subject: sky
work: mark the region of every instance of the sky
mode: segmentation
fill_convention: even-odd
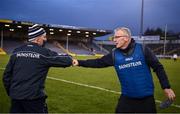
[[[48,24],[53,24],[68,25],[73,26],[86,27],[100,29],[112,30],[118,27],[129,27],[131,30],[133,35],[139,35],[140,31],[141,4],[142,0],[1,0],[0,5],[0,19],[9,19],[21,21],[29,21]],[[180,32],[180,0],[144,0],[144,27],[143,31],[147,30],[147,27],[151,28],[155,28],[159,27],[164,29],[166,24],[169,31]]]

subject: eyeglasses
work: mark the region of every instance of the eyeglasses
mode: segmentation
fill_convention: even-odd
[[[127,36],[113,36],[113,39],[117,39],[123,37],[129,37]]]

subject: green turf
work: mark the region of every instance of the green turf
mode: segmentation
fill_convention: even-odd
[[[55,113],[59,112],[66,113],[64,112],[89,113],[93,112],[96,113],[109,113],[114,112],[119,96],[118,94],[108,92],[96,89],[86,87],[68,83],[50,79],[46,79],[46,89],[48,96],[47,102],[48,104],[49,112],[53,112]],[[95,86],[108,89],[115,91],[120,91],[119,83],[115,71],[112,67],[97,69],[77,67],[71,67],[69,68],[51,68],[49,71],[48,76],[57,78],[88,85]],[[180,66],[180,61],[175,62],[172,60],[161,60],[161,61],[165,68],[169,77],[171,85],[174,90],[176,94],[176,99],[175,104],[180,105],[180,90],[178,89],[180,80],[179,76],[180,72],[179,68]],[[4,88],[2,84],[2,78],[3,70],[1,69],[0,72],[0,113],[8,112],[10,106],[10,102],[5,92]],[[164,94],[157,79],[156,75],[153,73],[155,88],[155,98],[159,100],[165,100]],[[164,110],[158,109],[159,103],[156,103],[157,105],[158,112],[180,112],[180,108],[177,108],[172,106]],[[8,56],[0,56],[0,68],[3,68],[5,67],[9,58]],[[95,58],[93,57],[78,57],[78,59]]]

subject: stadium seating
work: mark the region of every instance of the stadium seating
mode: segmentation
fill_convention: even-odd
[[[19,40],[4,40],[3,44],[3,48],[4,50],[7,54],[11,54],[15,48],[16,48],[24,44],[24,42]]]
[[[88,55],[92,55],[92,53],[88,50],[87,50],[82,47],[80,47],[82,46],[75,43],[69,43],[69,51],[74,53],[84,55],[82,54]]]
[[[166,54],[167,55],[173,55],[175,53],[179,55],[180,55],[180,44],[169,43],[165,45],[167,46],[165,47],[166,51],[165,50]],[[147,44],[149,48],[152,48],[150,49],[154,51],[153,52],[157,55],[163,55],[164,53],[164,44]]]
[[[99,43],[89,42],[85,43],[76,41],[69,41],[68,46],[68,51],[66,48],[66,42],[61,41],[57,41],[53,40],[54,41],[48,41],[46,48],[48,48],[51,50],[55,51],[60,54],[69,54],[73,56],[78,55],[98,55],[96,54],[104,55],[112,51],[113,48],[115,48],[115,45],[113,44],[104,43],[97,44]],[[0,54],[1,53],[7,52],[7,54],[11,54],[15,48],[20,46],[20,45],[24,44],[24,42],[20,40],[18,40],[6,39],[5,41],[4,39],[3,47],[4,51],[0,50]],[[173,43],[171,42],[166,44],[166,55],[171,56],[175,53],[179,56],[180,54],[180,44],[178,43]],[[147,46],[157,55],[163,55],[164,53],[164,44],[162,43],[146,43]]]
[[[176,43],[177,44],[173,43],[167,43],[165,48],[165,52],[167,52],[164,54],[171,56],[175,53],[179,56],[180,54],[180,44]],[[157,55],[163,55],[164,53],[164,44],[145,44]],[[111,51],[114,47],[115,49],[115,45],[111,45],[103,44],[102,47],[109,51]]]
[[[103,44],[99,44],[95,41],[93,41],[91,47],[94,49],[96,54],[104,54],[104,55],[110,52],[110,51],[103,47],[104,44],[102,43]]]
[[[56,42],[50,42],[46,43],[45,47],[56,52],[60,54],[65,54],[65,53],[62,49],[57,46]]]

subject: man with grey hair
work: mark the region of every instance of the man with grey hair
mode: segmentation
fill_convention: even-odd
[[[123,33],[125,34],[129,37],[131,37],[131,32],[129,28],[123,27],[118,27],[120,28],[116,28],[114,31],[114,33],[115,33],[121,30],[121,31],[125,32]]]
[[[12,54],[4,72],[3,81],[6,91],[8,95],[11,99],[11,107],[10,112],[13,113],[48,113],[46,102],[47,95],[45,93],[45,82],[49,68],[52,67],[68,67],[72,65],[72,59],[70,56],[66,55],[59,55],[55,52],[50,50],[43,47],[47,39],[45,30],[41,27],[36,24],[31,27],[29,27],[28,34],[28,39],[29,43],[21,46],[15,49]]]
[[[122,93],[117,106],[116,109],[116,113],[122,113],[126,112],[131,113],[138,113],[142,112],[147,113],[155,113],[156,111],[156,107],[154,97],[154,86],[152,76],[150,69],[150,66],[156,74],[160,82],[161,86],[164,91],[165,95],[168,99],[172,101],[175,99],[175,95],[173,91],[170,86],[167,76],[162,65],[154,54],[147,46],[143,46],[140,44],[136,43],[134,39],[131,38],[131,33],[129,29],[124,27],[122,27],[120,28],[115,29],[114,34],[113,40],[116,46],[116,48],[112,50],[112,52],[98,59],[80,60],[73,60],[73,65],[75,66],[79,66],[95,68],[101,68],[110,66],[114,66],[115,69],[117,73],[121,86],[121,93]]]

